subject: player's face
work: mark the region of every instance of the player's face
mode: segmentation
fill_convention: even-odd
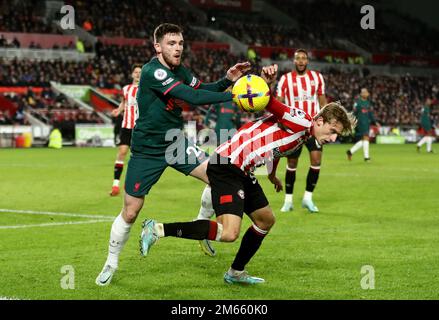
[[[299,52],[295,54],[294,58],[294,62],[296,70],[299,74],[301,74],[305,72],[307,68],[308,60],[308,59],[307,55],[303,52]]]
[[[132,77],[134,82],[137,83],[140,81],[141,68],[136,67],[132,73]]]
[[[181,62],[181,58],[183,50],[183,46],[184,42],[183,37],[181,33],[177,34],[174,33],[170,34],[166,34],[160,42],[155,44],[155,48],[158,55],[161,56],[168,67],[173,68],[179,66]]]
[[[323,145],[330,142],[336,142],[337,136],[341,134],[343,127],[341,123],[333,119],[331,122],[324,122],[323,118],[319,117],[318,119],[314,121],[313,134],[316,139],[320,145]]]
[[[369,97],[369,93],[367,89],[362,89],[360,93],[360,95],[363,99],[367,99]]]

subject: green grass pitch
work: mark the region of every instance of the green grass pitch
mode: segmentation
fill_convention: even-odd
[[[148,216],[162,222],[189,221],[197,215],[203,184],[169,168],[149,195],[122,254],[119,269],[109,287],[99,288],[93,283],[106,258],[111,219],[121,210],[122,196],[109,198],[116,149],[106,148],[85,149],[67,148],[60,150],[38,149],[0,149],[0,297],[27,299],[297,299],[439,299],[439,276],[437,272],[439,257],[439,159],[438,154],[416,153],[414,145],[371,145],[372,163],[363,163],[361,151],[355,154],[352,162],[347,161],[345,153],[348,145],[330,145],[325,148],[320,179],[313,197],[321,213],[310,214],[300,207],[309,162],[306,149],[301,156],[295,189],[295,211],[288,213],[279,212],[284,194],[277,194],[264,175],[259,178],[277,218],[276,224],[247,268],[250,273],[267,279],[265,284],[251,287],[230,286],[223,282],[223,275],[229,266],[240,243],[214,243],[219,254],[214,259],[203,255],[196,241],[171,238],[161,239],[146,258],[140,258],[138,246],[141,222]],[[65,274],[60,271],[66,264],[74,268],[74,289],[63,289],[61,285]],[[361,285],[373,275],[361,272],[366,264],[374,269],[374,289],[364,290]],[[93,215],[88,217],[65,215],[45,215],[15,212],[15,210]],[[277,174],[284,180],[285,162],[283,158]],[[245,216],[241,236],[250,224]]]

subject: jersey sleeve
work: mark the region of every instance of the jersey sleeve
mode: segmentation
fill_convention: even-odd
[[[295,132],[299,132],[311,128],[312,122],[312,118],[307,113],[300,109],[294,107],[290,107],[282,103],[272,96],[269,103],[266,108],[266,110],[273,114],[278,122]]]
[[[181,69],[181,73],[183,76],[184,80],[183,83],[195,89],[197,89],[202,84],[200,80],[191,73],[190,70],[185,67],[181,65],[180,67]]]
[[[319,80],[319,84],[317,90],[317,94],[318,96],[325,95],[325,82],[322,74],[319,71],[318,76]]]
[[[125,85],[122,90],[123,96],[126,102],[128,99],[128,85]]]
[[[140,85],[146,85],[150,89],[154,91],[158,91],[164,95],[166,95],[173,89],[182,83],[170,70],[166,70],[163,68],[149,68],[144,71],[145,73],[143,77],[142,76]],[[143,78],[144,82],[142,84],[142,78]]]

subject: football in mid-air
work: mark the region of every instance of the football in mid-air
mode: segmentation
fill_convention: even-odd
[[[234,85],[232,89],[233,100],[238,106],[242,111],[251,112],[249,113],[258,112],[264,110],[268,103],[270,99],[270,91],[269,87],[263,78],[256,75],[250,74],[240,78]]]

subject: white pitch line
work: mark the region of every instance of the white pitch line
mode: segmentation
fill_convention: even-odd
[[[74,213],[52,212],[43,211],[21,210],[16,210],[10,209],[0,208],[0,212],[7,213],[27,214],[38,215],[42,215],[63,216],[73,217],[92,218],[98,218],[108,220],[114,220],[114,217],[107,216],[103,215],[93,215]]]
[[[13,297],[8,297],[0,296],[0,300],[21,300],[21,299]]]
[[[87,224],[105,222],[109,222],[109,220],[104,220],[100,219],[102,220],[98,220],[78,221],[63,222],[55,223],[49,223],[37,224],[21,225],[1,226],[0,225],[0,230],[3,229],[18,229],[23,228],[42,227],[59,226],[66,225],[70,225]]]

